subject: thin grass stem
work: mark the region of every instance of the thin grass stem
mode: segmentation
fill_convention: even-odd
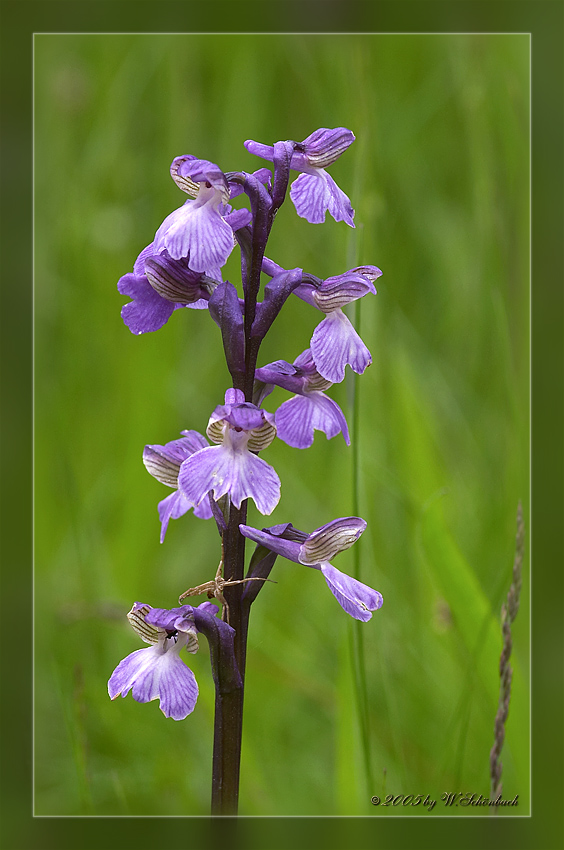
[[[512,643],[511,626],[518,612],[521,586],[521,578],[524,553],[524,541],[525,531],[521,501],[519,502],[517,512],[517,524],[515,554],[512,576],[512,582],[505,602],[502,607],[501,616],[503,643],[499,666],[500,680],[500,688],[498,708],[495,720],[494,744],[490,752],[491,799],[494,800],[502,794],[502,775],[503,765],[500,758],[505,736],[505,725],[508,717],[511,694],[512,669],[509,663],[512,650]]]

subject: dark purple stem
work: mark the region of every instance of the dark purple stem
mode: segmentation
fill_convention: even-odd
[[[223,665],[231,666],[233,662],[229,656],[218,657],[218,679],[216,687],[212,773],[212,815],[236,815],[238,810],[238,798],[243,709],[247,625],[243,620],[243,609],[241,603],[243,585],[235,585],[224,588],[224,595],[229,607],[229,624],[235,629],[234,654],[240,677],[240,686],[224,691],[218,685],[219,681],[230,678],[229,673],[222,670]],[[244,564],[244,539],[239,532],[238,525],[246,515],[247,506],[245,501],[238,510],[231,505],[228,525],[223,535],[224,576],[229,579],[238,580],[243,578]]]
[[[276,152],[275,171],[272,196],[256,177],[246,174],[230,174],[227,178],[242,185],[250,200],[253,219],[252,228],[245,228],[236,235],[241,246],[244,299],[244,372],[240,371],[239,358],[232,348],[232,329],[237,326],[235,302],[226,285],[210,307],[222,331],[225,352],[235,388],[244,390],[246,401],[252,402],[257,356],[263,336],[252,334],[256,314],[262,265],[267,241],[275,214],[285,197],[289,177],[290,143],[284,143]],[[235,631],[234,653],[241,684],[233,688],[233,659],[227,654],[217,653],[216,690],[212,776],[212,815],[236,815],[238,810],[238,796],[242,732],[246,651],[250,606],[263,585],[262,581],[228,585],[223,590],[228,607],[229,623]],[[247,504],[245,500],[238,509],[230,505],[228,521],[224,529],[219,512],[216,520],[222,533],[223,573],[225,580],[240,581],[244,576],[246,538],[239,532],[239,524],[246,524]],[[259,575],[266,578],[275,560],[271,558],[260,564]],[[228,689],[220,687],[222,680],[231,683]],[[224,670],[225,666],[231,666],[231,672]]]

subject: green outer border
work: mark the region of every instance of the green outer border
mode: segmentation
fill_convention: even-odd
[[[225,842],[229,850],[304,848],[440,847],[551,850],[564,844],[561,810],[562,789],[562,681],[553,674],[561,668],[555,656],[562,650],[562,513],[563,261],[561,244],[563,230],[563,81],[562,41],[564,6],[561,0],[489,0],[388,0],[384,2],[329,0],[255,0],[234,3],[107,0],[47,2],[0,0],[1,26],[2,189],[0,238],[2,243],[2,387],[5,400],[2,409],[2,551],[3,623],[3,697],[0,708],[3,754],[0,782],[2,815],[0,847],[9,850],[129,848],[163,844],[201,848]],[[31,814],[31,569],[32,466],[31,165],[31,66],[33,32],[209,32],[209,21],[222,21],[216,31],[385,32],[532,32],[533,150],[532,426],[533,492],[533,814],[531,818],[428,819],[266,818],[233,820],[138,818],[33,818]]]

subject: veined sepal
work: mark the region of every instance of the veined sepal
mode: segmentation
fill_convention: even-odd
[[[251,430],[247,446],[250,451],[257,452],[261,451],[266,448],[272,443],[276,436],[277,430],[274,421],[270,421],[267,419],[262,427]],[[272,414],[267,415],[272,416]]]
[[[319,564],[326,561],[330,561],[336,554],[349,548],[356,542],[366,528],[366,521],[357,517],[347,517],[334,520],[311,533],[300,548],[299,559],[300,563],[307,565]]]

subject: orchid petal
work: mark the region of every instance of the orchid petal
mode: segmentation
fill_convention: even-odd
[[[326,315],[325,319],[316,327],[311,340],[311,350],[318,372],[325,378],[333,383],[338,383],[343,380],[347,363],[358,374],[362,374],[372,361],[371,354],[345,314],[339,309],[335,309]]]
[[[216,501],[228,492],[233,505],[238,509],[245,498],[252,498],[262,514],[271,514],[280,498],[280,481],[273,468],[262,459],[249,452],[246,447],[247,434],[245,438],[245,447],[237,446],[236,441],[222,445],[209,447],[196,452],[182,464],[179,474],[179,487],[188,499],[197,505],[210,490]]]
[[[131,689],[134,700],[144,703],[159,699],[160,707],[165,716],[177,720],[182,720],[194,710],[198,695],[198,687],[193,673],[180,658],[175,646],[168,647],[166,652],[161,644],[137,650],[123,659],[114,671],[108,683],[108,691],[112,700],[121,694],[124,698]]]
[[[121,311],[123,321],[133,334],[139,335],[148,332],[153,332],[164,326],[176,308],[176,305],[162,298],[151,286],[145,276],[140,276],[133,273],[128,273],[120,278],[118,285],[119,292],[132,298],[131,302],[125,304]]]
[[[172,259],[188,258],[190,270],[201,272],[224,265],[234,246],[233,231],[211,202],[201,204],[199,199],[194,201],[188,200],[184,205],[167,216],[155,235],[154,246],[157,253],[167,250]]]
[[[348,446],[350,442],[346,420],[339,406],[331,398],[320,392],[313,392],[306,395],[297,395],[282,404],[276,412],[276,424],[278,437],[291,446],[302,449],[310,447],[314,440],[314,430],[319,430],[325,433],[328,440],[342,432]]]
[[[322,169],[316,169],[310,168],[307,173],[303,173],[293,182],[290,192],[290,196],[298,214],[312,223],[324,223],[327,210],[336,221],[344,220],[349,226],[354,227],[353,217],[354,213],[349,198],[340,189],[330,175]]]
[[[383,598],[381,594],[357,580],[339,571],[328,562],[324,562],[319,566],[329,588],[341,606],[349,615],[358,620],[365,622],[371,619],[373,611],[377,610],[383,605]]]
[[[168,496],[158,504],[158,510],[161,527],[160,542],[163,543],[164,541],[170,518],[177,519],[189,511],[193,506],[181,491],[175,491]],[[194,510],[195,515],[197,510]]]

